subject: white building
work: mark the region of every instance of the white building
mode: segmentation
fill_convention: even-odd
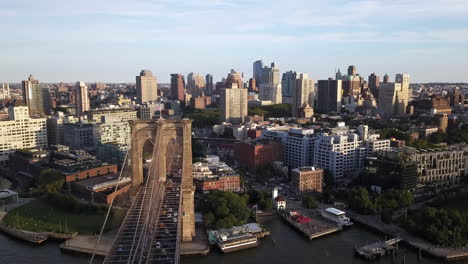
[[[197,162],[192,165],[192,176],[194,179],[207,178],[214,177],[214,176],[208,165],[206,163],[198,162]]]
[[[102,122],[102,118],[112,118],[120,121],[124,121],[137,120],[137,111],[134,110],[129,108],[114,108],[112,109],[106,109],[92,110],[88,111],[87,116],[87,117],[89,121],[98,122]]]
[[[9,154],[19,149],[39,148],[43,148],[47,147],[47,139],[46,118],[30,118],[28,107],[22,106],[17,107],[11,107],[8,109],[9,119],[8,121],[0,121],[0,166],[7,166],[9,162]]]
[[[312,166],[314,161],[313,157],[314,153],[314,143],[316,139],[316,136],[313,129],[293,128],[287,128],[282,127],[278,128],[268,129],[261,134],[263,138],[271,139],[283,143],[283,154],[284,164],[290,168],[294,168],[306,166]]]
[[[131,136],[131,128],[129,122],[125,121],[121,121],[119,117],[113,116],[109,117],[107,116],[103,116],[100,123],[93,124],[93,134],[94,142],[96,146],[100,144],[110,143],[114,143],[122,145],[129,145]]]

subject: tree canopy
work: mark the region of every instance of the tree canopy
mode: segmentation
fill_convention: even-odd
[[[46,192],[54,192],[59,191],[62,187],[65,181],[63,174],[59,171],[52,169],[48,169],[41,171],[41,172],[35,179],[35,183],[36,187],[39,191]]]
[[[251,213],[251,212],[247,205],[249,197],[246,195],[240,195],[232,192],[214,191],[214,192],[205,196],[206,200],[204,204],[204,211],[205,223],[208,228],[213,228],[217,229],[224,228],[229,228],[235,225],[241,225],[246,223]]]

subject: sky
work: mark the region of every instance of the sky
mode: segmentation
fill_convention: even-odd
[[[261,58],[266,65],[274,61],[282,73],[291,70],[308,73],[310,78],[317,80],[334,76],[336,69],[346,72],[347,65],[356,65],[359,74],[366,76],[375,71],[378,75],[402,73],[410,74],[412,82],[444,81],[449,82],[468,82],[468,0],[260,0],[39,0],[0,0],[0,82],[19,82],[31,74],[42,82],[74,81],[133,82],[142,69],[150,69],[160,82],[169,82],[171,73],[181,73],[186,75],[190,72],[214,75],[215,81],[225,77],[231,68],[244,73],[246,78],[252,77],[252,63]]]

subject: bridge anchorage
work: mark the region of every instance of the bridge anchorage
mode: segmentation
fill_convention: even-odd
[[[131,148],[127,153],[121,174],[130,173],[135,197],[114,240],[110,251],[104,260],[104,264],[123,263],[166,263],[175,264],[179,263],[180,255],[180,241],[191,241],[195,234],[194,211],[194,188],[191,170],[192,166],[191,135],[191,120],[185,119],[176,121],[159,119],[151,121],[131,121],[132,134],[131,141]],[[142,159],[143,149],[147,141],[152,142],[152,159],[146,171],[146,177],[143,177],[144,172]]]

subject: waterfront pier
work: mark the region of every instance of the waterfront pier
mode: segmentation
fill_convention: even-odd
[[[374,243],[368,244],[358,248],[355,248],[355,253],[360,256],[368,260],[372,260],[385,255],[394,250],[398,250],[398,242],[402,240],[401,239],[397,237],[386,241],[379,241]]]
[[[324,218],[318,214],[307,216],[302,215],[300,212],[296,211],[292,212],[288,211],[279,212],[280,217],[291,226],[303,234],[311,240],[316,238],[340,231],[343,227],[339,225]]]

